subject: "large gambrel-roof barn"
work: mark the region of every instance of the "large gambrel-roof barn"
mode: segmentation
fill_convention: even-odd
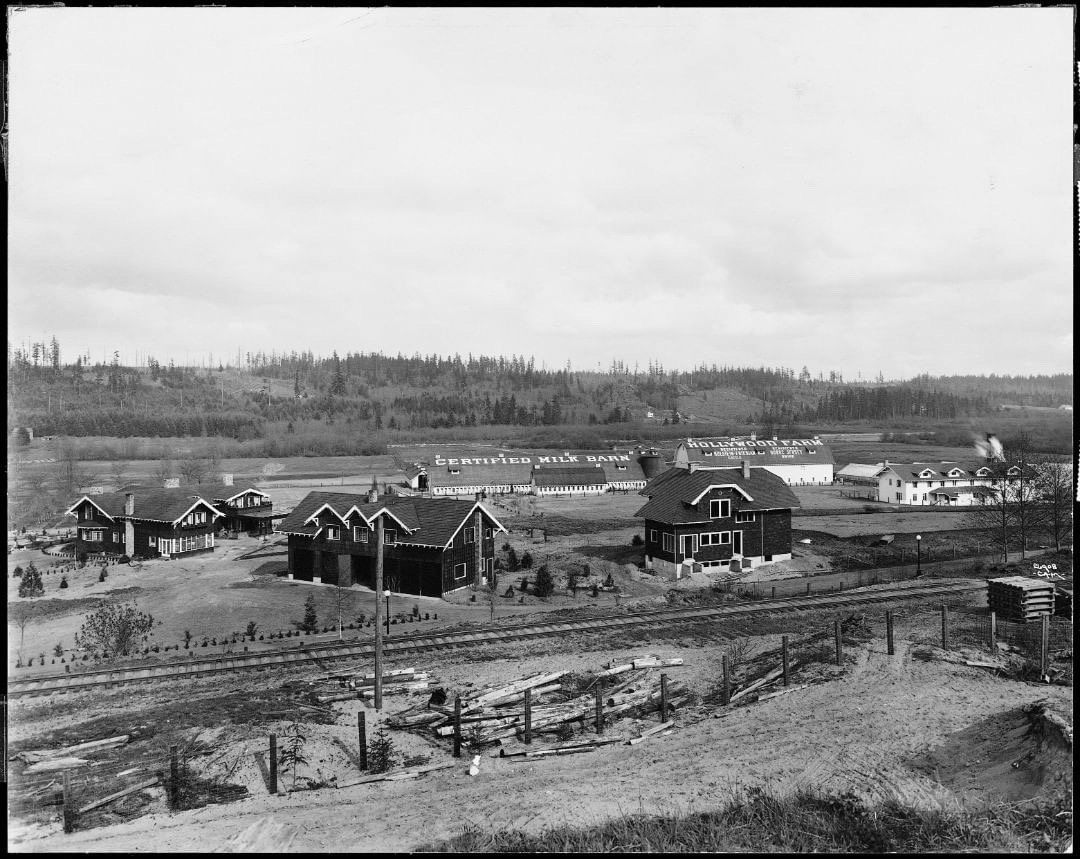
[[[829,447],[818,437],[807,439],[760,439],[753,435],[746,437],[689,438],[679,442],[674,457],[673,466],[691,471],[710,469],[740,467],[745,461],[751,469],[760,468],[777,475],[788,485],[827,485],[833,483],[835,460]]]

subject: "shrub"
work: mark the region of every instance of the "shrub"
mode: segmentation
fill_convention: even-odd
[[[634,547],[638,547],[644,545],[644,539],[638,534],[636,534],[632,537],[631,544]]]
[[[17,578],[21,578],[22,574],[23,574],[23,570],[21,566],[16,566],[13,571],[13,577]]]
[[[511,572],[517,572],[521,567],[517,554],[513,547],[508,547],[507,570]]]
[[[536,595],[542,597],[548,596],[554,591],[555,585],[554,580],[546,564],[539,566],[534,586]]]
[[[608,576],[606,578],[604,583],[606,587],[610,588],[614,587],[614,583],[613,574],[609,572]]]
[[[533,563],[533,559],[530,553],[527,551],[523,553],[521,558],[520,563],[522,569],[530,569]]]
[[[599,597],[599,589],[598,585],[594,583],[591,592],[591,596],[595,598]]]
[[[104,604],[88,615],[75,639],[75,646],[101,652],[102,658],[128,655],[135,649],[138,643],[147,641],[155,625],[161,624],[149,614],[140,611],[135,602],[124,604]]]
[[[68,588],[69,584],[66,575],[63,575],[59,584],[59,588],[64,589]]]
[[[55,646],[53,652],[56,657],[62,657],[64,652],[63,648],[62,643],[58,642]]]
[[[106,566],[102,566],[100,572],[98,581],[103,583],[106,579],[108,574]]]
[[[120,556],[120,557],[117,561],[118,564],[128,564],[131,562],[131,558],[125,554]]]

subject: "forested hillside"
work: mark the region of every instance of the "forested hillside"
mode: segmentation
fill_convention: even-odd
[[[939,425],[994,416],[1002,404],[1037,407],[1072,404],[1072,375],[1024,377],[920,377],[902,382],[850,382],[834,371],[814,377],[808,369],[700,365],[690,370],[671,371],[652,361],[643,369],[614,362],[606,372],[539,368],[532,357],[386,355],[360,352],[324,357],[311,353],[251,353],[241,357],[240,366],[179,367],[147,357],[140,367],[121,366],[117,352],[110,363],[92,362],[84,355],[63,362],[60,344],[54,340],[8,351],[8,429],[31,427],[37,435],[136,437],[214,436],[239,440],[276,439],[282,443],[292,436],[348,439],[344,450],[335,442],[334,452],[364,453],[362,438],[484,427],[584,427],[607,425],[619,437],[649,437],[648,428],[680,423],[709,424],[713,431],[781,433],[859,423],[930,430]],[[317,444],[312,452],[329,453]]]

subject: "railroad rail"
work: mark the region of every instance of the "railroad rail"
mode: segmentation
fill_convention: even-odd
[[[897,589],[763,599],[752,604],[660,609],[587,618],[532,622],[495,628],[443,633],[434,632],[384,638],[383,652],[387,656],[489,644],[501,644],[528,639],[577,633],[587,633],[740,618],[761,614],[784,613],[958,596],[986,588],[982,580],[947,584],[934,583]],[[374,658],[374,643],[353,643],[330,642],[265,653],[192,659],[148,666],[136,666],[97,670],[76,674],[56,674],[10,681],[7,688],[9,698],[76,692],[123,684],[181,679],[241,670],[260,669],[331,660]]]

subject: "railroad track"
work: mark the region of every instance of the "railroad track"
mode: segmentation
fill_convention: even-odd
[[[577,633],[596,633],[715,620],[833,608],[843,609],[875,604],[915,600],[927,600],[961,595],[986,587],[982,580],[948,584],[934,584],[872,592],[855,592],[766,599],[744,605],[662,609],[589,618],[525,623],[513,626],[441,634],[436,632],[384,638],[384,654],[388,656],[490,644],[501,644],[530,639]],[[374,654],[374,643],[352,644],[333,642],[303,646],[287,651],[194,659],[154,665],[100,670],[77,674],[48,675],[8,682],[8,698],[14,698],[82,691],[122,684],[171,680],[242,670],[259,669],[341,659],[371,659]]]

